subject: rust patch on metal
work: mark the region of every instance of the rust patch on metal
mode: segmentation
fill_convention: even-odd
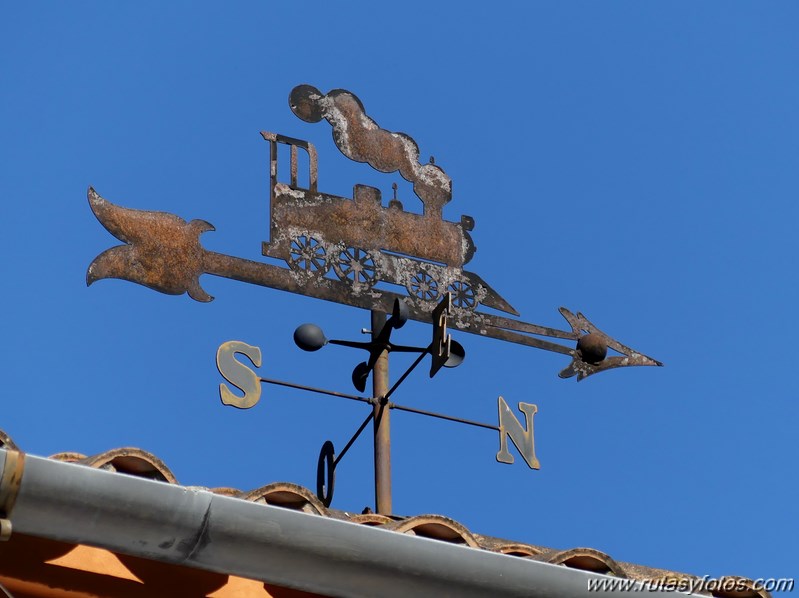
[[[17,450],[17,446],[8,434],[1,430],[0,431],[0,448],[3,448],[7,450]]]
[[[25,467],[25,453],[15,450],[6,449],[2,478],[0,478],[0,541],[6,541],[10,539],[13,527],[10,517],[12,512],[20,489]]]

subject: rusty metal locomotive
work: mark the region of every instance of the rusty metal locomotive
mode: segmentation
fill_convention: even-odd
[[[439,209],[430,209],[426,202],[423,214],[405,211],[396,196],[384,207],[379,189],[364,185],[355,185],[352,199],[319,192],[317,177],[317,153],[312,143],[264,131],[262,135],[270,144],[270,242],[263,242],[263,255],[283,260],[306,282],[320,282],[326,277],[335,277],[350,284],[352,293],[367,293],[377,284],[382,282],[405,287],[411,301],[426,310],[432,310],[444,292],[451,292],[454,307],[472,311],[480,304],[515,315],[519,313],[478,275],[463,270],[463,266],[471,259],[476,249],[469,233],[474,227],[474,219],[464,215],[458,223],[444,220]],[[278,143],[290,147],[290,180],[284,183],[278,180]],[[307,152],[309,167],[308,188],[303,188],[298,182],[298,149]]]

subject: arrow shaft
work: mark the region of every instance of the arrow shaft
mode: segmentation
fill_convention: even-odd
[[[395,299],[406,299],[401,294],[381,290],[377,297],[372,293],[364,297],[354,294],[348,282],[319,277],[309,283],[306,275],[280,266],[236,257],[204,250],[202,262],[205,273],[244,282],[353,306],[390,312]],[[574,355],[572,348],[527,335],[532,334],[565,339],[577,339],[575,332],[564,331],[513,320],[500,316],[467,311],[468,315],[456,314],[453,318],[453,326],[456,330],[512,342],[567,355]],[[408,307],[409,318],[422,322],[429,322],[431,314],[411,303]],[[364,305],[364,301],[368,301],[369,305]]]
[[[430,324],[436,306],[365,284],[356,274],[355,281],[336,272],[343,280],[325,277],[323,272],[258,262],[205,250],[200,243],[200,234],[214,229],[210,223],[202,220],[186,221],[172,214],[123,208],[107,201],[90,188],[88,194],[91,209],[103,226],[124,244],[106,250],[92,261],[87,272],[87,284],[106,278],[118,278],[141,284],[160,292],[176,295],[187,293],[195,300],[207,302],[214,299],[201,288],[199,277],[205,273],[370,310],[374,313],[390,313],[396,299],[406,302],[409,318]],[[559,310],[571,327],[569,332],[510,319],[503,316],[481,313],[463,306],[451,309],[446,324],[453,329],[571,356],[573,362],[559,374],[566,378],[577,374],[578,379],[612,368],[637,365],[663,365],[657,361],[633,350],[600,331],[579,312],[575,314],[564,308]],[[598,362],[586,362],[575,348],[539,338],[546,337],[576,342],[585,332],[597,335],[600,343],[621,354],[607,357]],[[471,283],[481,290],[486,286],[478,276],[469,273]],[[477,306],[473,294],[463,305]]]
[[[495,327],[505,329],[537,335],[570,340],[578,340],[579,334],[573,331],[565,331],[510,319],[504,316],[492,315],[490,316],[491,325]]]

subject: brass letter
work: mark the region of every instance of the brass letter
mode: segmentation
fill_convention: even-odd
[[[535,455],[533,427],[533,417],[537,410],[537,405],[522,403],[518,404],[519,409],[524,413],[526,422],[526,429],[520,424],[501,395],[498,400],[499,418],[500,449],[496,457],[497,461],[504,463],[512,464],[515,460],[508,450],[507,441],[509,437],[531,469],[540,469],[540,464]]]
[[[235,354],[240,353],[249,358],[255,367],[261,367],[262,360],[260,348],[238,341],[228,341],[219,346],[216,358],[217,367],[221,375],[229,382],[244,392],[244,397],[235,396],[224,383],[220,383],[219,390],[222,403],[242,409],[252,408],[259,400],[261,393],[260,377],[251,369],[235,359]]]

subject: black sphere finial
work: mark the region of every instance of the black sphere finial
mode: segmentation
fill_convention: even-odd
[[[295,331],[293,336],[295,344],[302,350],[311,352],[319,350],[329,342],[320,327],[311,323],[306,323],[298,327]]]

